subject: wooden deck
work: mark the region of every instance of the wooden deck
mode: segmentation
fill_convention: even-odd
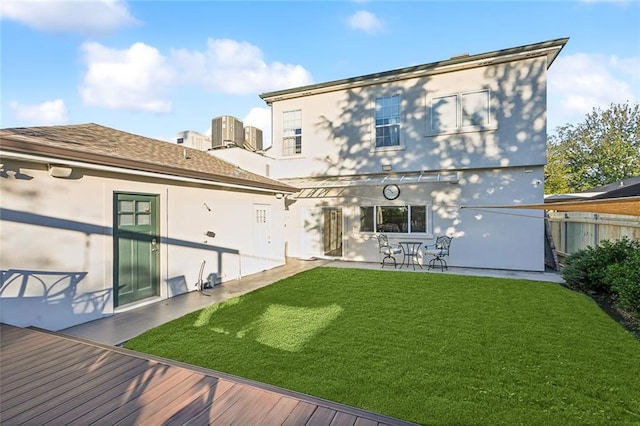
[[[0,424],[5,425],[126,425],[140,424],[159,425],[231,425],[410,425],[411,423],[217,372],[135,352],[40,330],[21,328],[0,324]]]

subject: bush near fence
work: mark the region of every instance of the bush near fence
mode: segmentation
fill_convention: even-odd
[[[571,254],[565,258],[562,275],[569,286],[590,292],[603,293],[610,296],[623,308],[636,315],[640,315],[640,241],[632,240],[625,237],[615,242],[603,241],[595,248],[588,247]]]

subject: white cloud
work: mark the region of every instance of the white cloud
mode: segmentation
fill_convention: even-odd
[[[171,110],[171,102],[163,98],[165,92],[175,81],[175,74],[158,50],[143,43],[136,43],[124,50],[111,49],[95,42],[86,42],[82,46],[88,70],[80,86],[79,91],[85,104],[115,109],[138,110],[154,112],[167,112]]]
[[[253,107],[250,111],[243,119],[244,126],[253,126],[258,128],[263,131],[263,144],[264,148],[265,148],[271,145],[271,109],[267,107],[264,108],[260,107]]]
[[[41,125],[61,125],[68,124],[69,121],[67,109],[63,100],[58,99],[45,102],[35,105],[23,105],[16,102],[11,102],[9,106],[14,113],[17,119],[34,126]]]
[[[40,31],[62,33],[62,32],[73,33],[92,34],[109,32],[122,27],[137,25],[141,23],[130,14],[127,4],[121,0],[68,0],[64,1],[58,0],[9,0],[0,2],[0,18],[16,21]]]
[[[384,23],[378,18],[373,14],[367,11],[361,10],[354,13],[348,20],[348,24],[352,29],[361,30],[367,33],[372,34],[378,32],[384,28]]]
[[[191,51],[184,49],[179,49],[172,52],[172,58],[171,62],[180,68],[179,72],[185,84],[193,84],[200,85],[211,91],[233,94],[247,94],[291,88],[312,83],[311,75],[306,69],[299,65],[284,64],[279,62],[265,63],[262,52],[258,47],[246,42],[242,42],[226,39],[208,39],[206,51]]]
[[[203,51],[174,50],[166,57],[157,49],[143,43],[136,43],[125,49],[120,50],[107,47],[96,42],[87,42],[82,45],[87,71],[78,89],[85,104],[116,109],[138,110],[162,113],[171,111],[172,106],[167,93],[179,85],[198,87],[208,91],[229,94],[258,94],[265,91],[285,89],[312,83],[311,75],[302,66],[283,64],[279,62],[266,63],[259,48],[248,43],[229,40],[208,40],[207,50]]]
[[[548,76],[549,96],[549,105],[548,112],[550,128],[569,123],[574,124],[583,121],[585,115],[590,113],[595,107],[605,109],[612,103],[636,102],[640,93],[640,75],[638,71],[640,63],[640,57],[619,58],[615,56],[594,55],[579,53],[571,55],[559,57],[550,68]]]

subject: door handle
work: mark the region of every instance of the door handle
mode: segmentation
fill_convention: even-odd
[[[151,242],[151,247],[152,245],[151,252],[158,252],[157,241],[154,237]]]

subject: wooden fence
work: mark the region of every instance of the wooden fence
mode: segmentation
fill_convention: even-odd
[[[548,218],[551,230],[551,235],[561,264],[563,257],[590,246],[595,247],[602,241],[606,240],[614,242],[625,237],[632,240],[640,240],[640,216],[634,216],[572,212],[562,212],[548,211]]]

